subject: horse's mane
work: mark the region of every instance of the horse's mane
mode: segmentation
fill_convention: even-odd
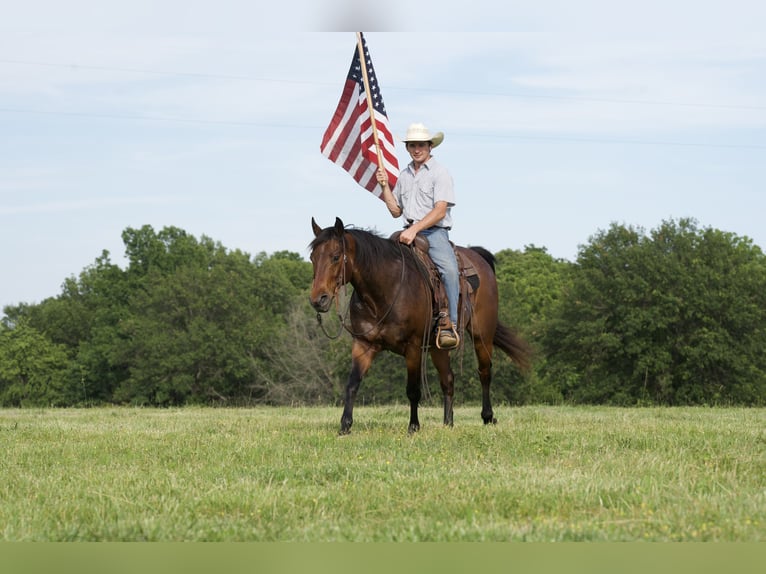
[[[408,267],[417,265],[412,249],[381,235],[375,231],[367,229],[349,227],[344,230],[353,237],[356,247],[355,265],[361,273],[365,275],[389,261],[401,262],[403,258]],[[312,250],[317,246],[332,239],[340,239],[334,228],[330,227],[322,230],[309,245]]]
[[[361,229],[347,229],[348,233],[354,238],[356,246],[355,264],[362,274],[365,275],[377,267],[384,265],[386,261],[401,262],[404,257],[405,262],[414,261],[412,257],[412,249],[384,237],[373,231]]]

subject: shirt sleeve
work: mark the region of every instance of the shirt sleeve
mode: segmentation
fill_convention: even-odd
[[[397,204],[401,208],[402,206],[401,194],[402,188],[402,177],[401,174],[392,190],[392,194]]]
[[[434,184],[434,195],[433,199],[435,203],[439,201],[446,201],[450,207],[455,205],[455,195],[453,178],[446,168],[445,168],[440,164],[438,164],[433,171],[432,175]]]

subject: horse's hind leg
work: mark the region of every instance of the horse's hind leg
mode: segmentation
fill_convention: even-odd
[[[341,424],[339,434],[343,435],[349,434],[353,421],[353,411],[355,399],[362,379],[368,371],[377,352],[377,350],[365,343],[355,340],[352,345],[352,368],[346,386],[344,396],[344,407],[341,419]]]
[[[443,396],[444,408],[444,425],[452,427],[453,423],[454,380],[454,375],[450,363],[449,352],[439,350],[434,347],[431,351],[431,359],[438,372]]]

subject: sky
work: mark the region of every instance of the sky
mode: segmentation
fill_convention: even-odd
[[[493,251],[544,246],[552,256],[572,261],[593,235],[615,223],[651,230],[670,219],[693,218],[701,226],[732,232],[766,249],[766,101],[766,2],[738,0],[552,1],[471,2],[367,3],[363,1],[291,2],[136,0],[129,2],[30,0],[22,3],[3,0],[0,28],[0,306],[38,302],[61,293],[63,280],[79,274],[107,249],[113,263],[125,266],[122,230],[150,225],[157,231],[171,225],[253,255],[288,250],[307,258],[313,216],[323,228],[336,221],[389,234],[401,227],[380,201],[319,152],[320,141],[338,102],[360,29],[365,34],[393,131],[402,137],[412,121],[446,134],[434,156],[452,172],[457,199],[451,240],[464,245],[481,245]],[[409,160],[403,145],[398,144],[400,167]]]

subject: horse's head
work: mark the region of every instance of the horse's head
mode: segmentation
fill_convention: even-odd
[[[349,244],[343,222],[337,217],[334,226],[322,230],[312,217],[312,226],[315,237],[310,245],[311,251],[310,257],[313,267],[313,280],[310,295],[310,305],[319,312],[327,312],[339,288],[348,281],[347,270]]]

